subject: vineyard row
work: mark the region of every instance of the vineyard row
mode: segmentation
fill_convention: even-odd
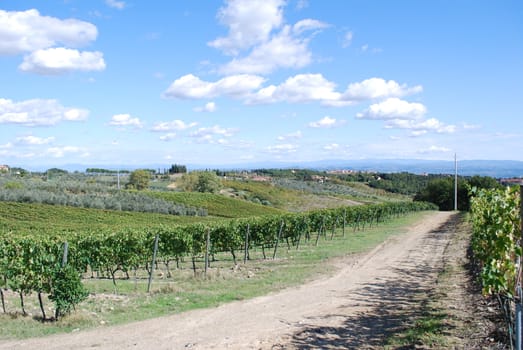
[[[292,242],[293,246],[298,247],[301,239],[309,238],[312,232],[324,233],[328,230],[351,226],[355,228],[383,221],[409,212],[436,209],[432,204],[421,202],[397,202],[312,211],[305,213],[288,214],[238,219],[215,223],[204,223],[166,227],[161,225],[147,230],[125,229],[118,231],[90,231],[63,233],[54,235],[42,234],[7,233],[0,237],[0,291],[6,288],[18,292],[23,301],[23,295],[33,292],[50,294],[50,299],[62,302],[63,306],[57,305],[57,309],[67,310],[85,296],[79,276],[88,270],[96,272],[112,274],[113,280],[116,271],[129,272],[142,266],[151,266],[153,247],[156,246],[155,252],[157,260],[167,261],[181,258],[185,256],[200,257],[206,253],[210,247],[212,253],[223,252],[230,252],[236,261],[235,251],[257,247],[274,247],[281,241]],[[64,264],[64,245],[67,241],[67,265]]]

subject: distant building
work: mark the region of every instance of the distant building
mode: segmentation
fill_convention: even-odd
[[[10,169],[8,165],[0,165],[0,173],[7,172],[5,173],[9,172],[9,168]]]
[[[520,184],[523,185],[523,178],[504,178],[499,180],[499,182],[503,185],[508,186],[512,185],[516,185]]]

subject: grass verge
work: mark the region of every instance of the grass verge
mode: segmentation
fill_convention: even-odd
[[[36,295],[25,296],[25,304],[29,314],[25,317],[20,314],[19,300],[17,295],[7,293],[7,314],[0,314],[0,339],[32,337],[109,325],[114,325],[172,314],[198,308],[213,307],[230,301],[247,299],[301,284],[316,278],[333,274],[336,269],[332,262],[338,258],[371,250],[389,237],[405,232],[406,228],[430,213],[425,212],[412,214],[359,232],[347,227],[344,238],[340,228],[331,240],[331,231],[319,239],[319,245],[315,245],[316,233],[312,233],[310,241],[302,241],[298,250],[281,241],[276,259],[272,260],[273,250],[266,249],[265,254],[268,259],[263,259],[264,252],[259,248],[250,252],[250,258],[245,265],[242,260],[235,266],[230,255],[217,255],[205,275],[202,261],[197,261],[198,268],[195,275],[190,261],[182,261],[177,268],[167,272],[164,265],[155,274],[151,293],[147,293],[147,279],[142,270],[128,279],[119,279],[115,288],[110,279],[84,279],[85,284],[90,292],[90,298],[79,305],[75,312],[56,322],[39,322],[41,317]],[[44,300],[48,313],[52,313],[51,302]],[[168,277],[170,271],[172,276]]]

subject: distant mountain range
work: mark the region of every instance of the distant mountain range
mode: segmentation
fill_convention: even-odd
[[[209,169],[236,170],[268,169],[272,168],[287,169],[295,168],[299,169],[330,170],[346,169],[360,171],[371,171],[392,173],[399,172],[407,172],[417,174],[454,174],[454,161],[405,159],[362,159],[360,160],[328,160],[305,162],[258,162],[235,164],[212,165],[196,164],[185,164],[189,170]],[[478,175],[499,178],[523,177],[523,161],[503,160],[460,160],[458,164],[458,174],[466,176]],[[85,165],[75,164],[60,166],[60,168],[70,171],[84,171],[88,168],[118,169],[113,166],[103,165]],[[172,164],[145,164],[140,166],[132,165],[119,165],[119,169],[133,170],[137,168],[160,169],[168,169]],[[30,169],[32,170],[47,170],[45,169]]]

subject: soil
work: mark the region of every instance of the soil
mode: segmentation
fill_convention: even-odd
[[[497,334],[497,321],[492,314],[481,310],[489,310],[489,303],[482,297],[465,267],[468,261],[466,254],[468,243],[467,236],[460,227],[460,214],[448,212],[432,213],[400,235],[392,237],[368,253],[334,261],[338,270],[334,275],[276,293],[248,300],[229,303],[212,309],[199,310],[123,325],[33,339],[0,342],[0,349],[239,349],[383,349],[386,341],[393,335],[416,325],[415,321],[428,309],[438,309],[446,315],[444,331],[448,340],[444,348],[468,349],[503,348],[502,335]],[[438,348],[438,345],[412,344],[407,349]]]

